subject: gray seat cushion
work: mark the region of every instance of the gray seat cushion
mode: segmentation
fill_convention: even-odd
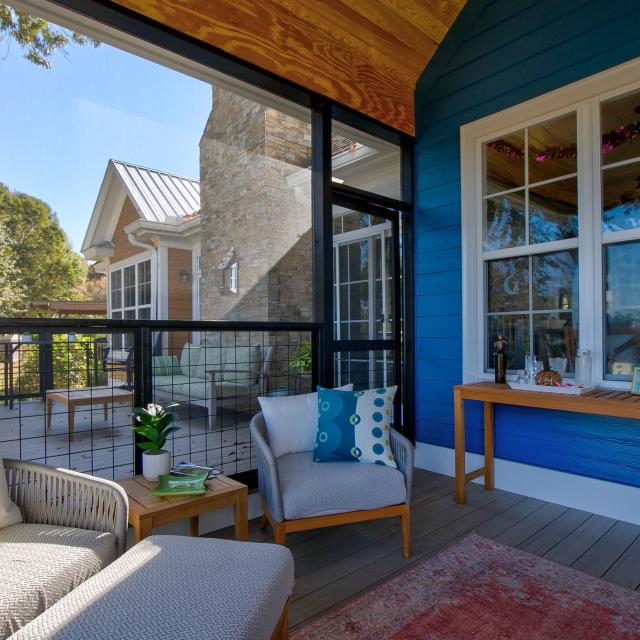
[[[223,540],[177,536],[151,536],[136,545],[105,569],[72,592],[18,633],[12,640],[87,640],[108,638],[134,640],[174,640],[184,638],[215,640],[269,640],[293,587],[293,558],[286,548],[270,544],[243,543]]]
[[[23,523],[0,529],[0,639],[4,639],[37,616],[84,581],[98,572],[116,558],[115,538],[112,534],[50,525]]]
[[[311,451],[284,455],[277,459],[278,472],[285,520],[376,508],[402,503],[406,501],[405,478],[399,470],[382,465],[347,461],[314,463]]]

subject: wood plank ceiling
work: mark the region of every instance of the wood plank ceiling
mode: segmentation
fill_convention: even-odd
[[[414,90],[417,79],[451,26],[466,0],[111,0],[116,3],[165,25],[208,43],[237,57],[409,134],[414,134]]]

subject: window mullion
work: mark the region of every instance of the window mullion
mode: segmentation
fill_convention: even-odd
[[[578,253],[579,267],[579,316],[580,326],[578,338],[578,348],[589,349],[592,353],[593,378],[598,380],[602,378],[602,302],[602,273],[600,239],[600,182],[599,169],[600,159],[598,101],[594,100],[580,106],[577,113],[578,139],[578,173],[579,249]]]

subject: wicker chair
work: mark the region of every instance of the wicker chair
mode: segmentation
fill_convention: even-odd
[[[118,556],[125,552],[128,514],[128,500],[125,492],[118,484],[104,479],[65,469],[55,468],[42,464],[4,458],[3,463],[11,500],[19,506],[25,523],[38,524],[45,524],[111,533],[115,539],[116,551]]]
[[[0,528],[0,640],[3,640],[40,615],[49,607],[108,565],[125,551],[128,504],[125,492],[115,483],[76,472],[35,463],[3,459],[10,499],[20,507],[24,522]]]

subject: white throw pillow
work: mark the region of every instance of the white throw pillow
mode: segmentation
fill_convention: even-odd
[[[0,458],[0,529],[23,521],[22,515],[18,507],[10,499],[2,458]]]
[[[296,453],[314,450],[318,423],[318,394],[316,392],[307,394],[272,397],[258,397],[264,418],[270,446],[275,458],[290,453]],[[353,384],[348,384],[337,388],[343,390],[353,390]]]

